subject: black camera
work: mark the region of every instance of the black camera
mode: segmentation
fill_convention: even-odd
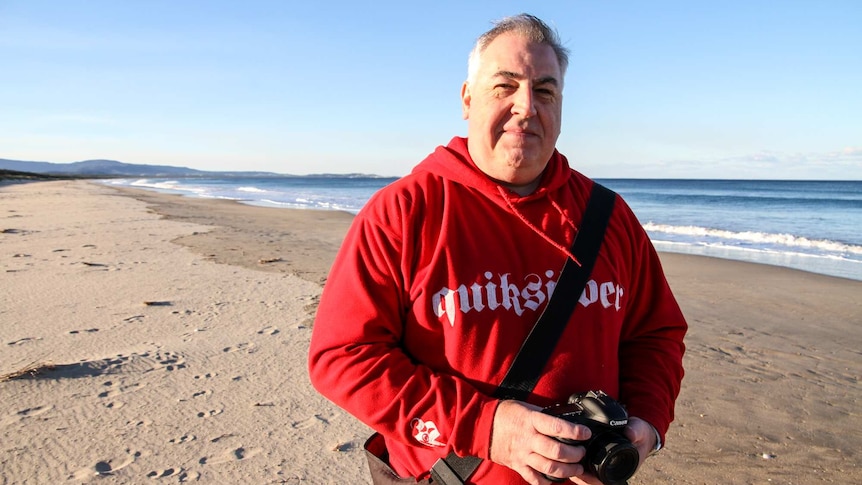
[[[564,419],[570,422],[587,426],[592,434],[590,440],[578,441],[556,438],[564,443],[585,446],[586,453],[581,463],[586,469],[596,475],[604,485],[626,485],[628,480],[635,472],[639,464],[639,454],[636,448],[622,432],[628,422],[628,415],[623,405],[601,391],[590,391],[584,393],[572,395],[566,404],[556,405],[543,409],[544,413]],[[561,482],[565,480],[546,476],[550,481]]]

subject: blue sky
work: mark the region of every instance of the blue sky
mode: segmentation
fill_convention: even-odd
[[[0,158],[61,162],[106,158],[132,163],[163,164],[210,170],[259,170],[286,173],[373,173],[398,176],[406,173],[437,145],[467,131],[461,116],[459,91],[466,74],[466,58],[476,37],[502,16],[527,11],[555,26],[572,53],[564,95],[563,131],[557,145],[575,168],[592,177],[709,178],[862,179],[862,1],[622,1],[368,2],[217,1],[80,1],[0,0]]]

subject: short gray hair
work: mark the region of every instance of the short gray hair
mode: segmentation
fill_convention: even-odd
[[[553,48],[560,67],[561,73],[564,78],[568,65],[569,50],[562,45],[557,32],[540,19],[530,14],[524,13],[504,18],[494,23],[494,27],[479,37],[469,56],[468,63],[468,72],[467,83],[473,83],[479,67],[480,56],[494,39],[503,34],[513,32],[525,37],[532,42],[548,45]]]

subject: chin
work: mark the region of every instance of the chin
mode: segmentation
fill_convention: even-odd
[[[541,172],[544,168],[547,162],[550,157],[542,159],[541,157],[531,153],[519,153],[517,154],[510,154],[511,156],[507,157],[508,165],[510,167],[517,172],[536,169]]]

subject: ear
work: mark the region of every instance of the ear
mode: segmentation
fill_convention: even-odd
[[[462,110],[462,118],[466,120],[469,118],[469,111],[471,100],[471,96],[470,87],[467,81],[465,81],[462,86],[461,90]]]

